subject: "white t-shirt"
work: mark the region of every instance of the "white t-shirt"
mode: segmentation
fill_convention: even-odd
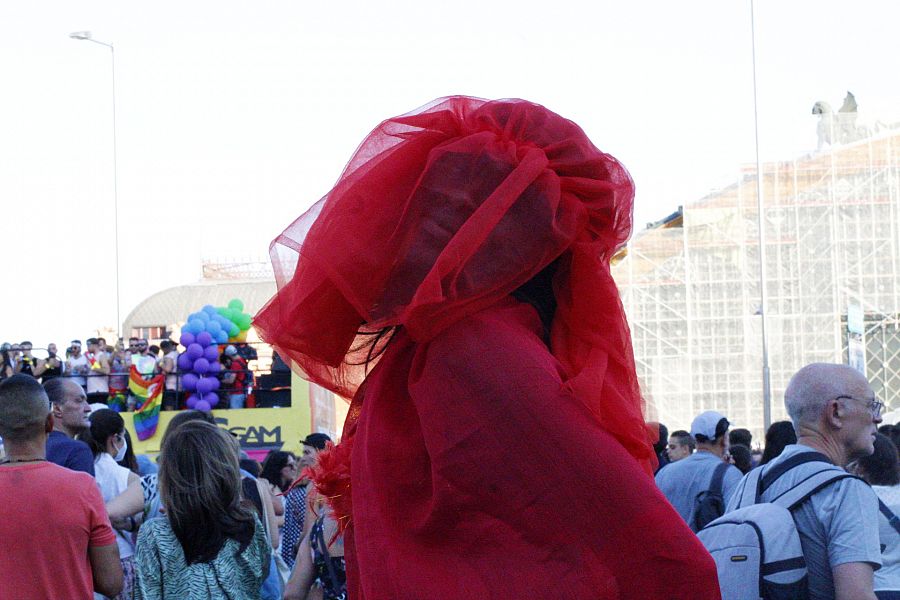
[[[69,375],[73,375],[70,379],[84,388],[86,385],[86,381],[84,376],[75,376],[76,373],[80,374],[86,372],[88,365],[88,361],[85,355],[81,354],[77,358],[73,357],[69,357],[66,361],[65,373]]]
[[[95,461],[94,466],[97,483],[103,497],[104,502],[108,502],[113,498],[124,492],[128,485],[128,479],[131,471],[117,464],[111,455],[103,451]],[[135,547],[132,541],[131,533],[115,530],[120,559],[134,555]]]
[[[173,391],[177,389],[177,377],[174,373],[166,376],[165,385],[165,390]],[[177,364],[178,353],[177,350],[173,350],[165,355],[165,358],[171,359],[173,366]]]
[[[88,374],[87,379],[86,394],[99,393],[109,394],[109,375],[93,369],[91,369]],[[99,365],[102,358],[110,358],[105,352],[98,352],[95,357],[96,364]]]
[[[900,534],[889,523],[886,517],[879,512],[879,527],[880,541],[884,548],[882,552],[882,568],[875,572],[874,579],[874,591],[900,591]],[[881,501],[896,515],[900,517],[900,485],[890,486],[877,486],[873,485],[872,488]]]

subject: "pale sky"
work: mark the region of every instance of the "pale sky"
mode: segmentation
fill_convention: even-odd
[[[131,1],[30,0],[0,3],[0,236],[5,252],[0,310],[0,341],[67,342],[115,321],[110,50],[96,44],[68,39],[69,32],[90,29],[95,39],[115,44],[122,319],[139,301],[162,289],[198,280],[202,258],[264,257],[270,240],[329,189],[359,142],[381,119],[408,111],[443,95],[466,94],[488,98],[520,97],[537,102],[581,124],[598,147],[618,157],[633,174],[637,188],[635,219],[638,229],[736,178],[740,165],[754,161],[750,0],[494,2],[490,0],[343,2]],[[884,1],[760,0],[757,7],[760,144],[763,160],[790,158],[815,148],[816,119],[809,112],[818,99],[839,107],[847,89],[856,94],[862,120],[900,121],[900,79],[896,76],[900,45],[896,31],[900,9]]]

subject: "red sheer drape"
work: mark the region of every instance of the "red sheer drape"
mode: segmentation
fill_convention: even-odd
[[[650,473],[654,457],[643,417],[628,328],[609,266],[610,256],[630,235],[634,185],[625,169],[612,157],[598,150],[576,124],[538,105],[520,100],[485,101],[466,97],[443,98],[413,113],[384,121],[364,140],[333,190],[273,242],[272,253],[279,292],[256,316],[255,325],[261,336],[310,379],[350,399],[364,378],[368,336],[358,334],[401,324],[415,341],[426,341],[459,320],[497,302],[531,278],[554,259],[563,257],[555,282],[558,305],[552,332],[552,352],[566,368],[564,383]]]

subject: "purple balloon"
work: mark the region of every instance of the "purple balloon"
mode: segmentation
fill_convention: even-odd
[[[207,394],[212,391],[213,387],[212,382],[214,378],[204,377],[197,382],[196,389],[198,394],[203,395]]]
[[[219,355],[218,348],[216,345],[210,345],[205,348],[203,357],[207,359],[208,361],[212,362],[217,360]]]
[[[192,395],[187,399],[186,404],[186,406],[190,409],[195,409],[196,405],[199,400],[198,396]]]
[[[208,393],[203,395],[201,401],[205,402],[211,406],[215,406],[219,403],[219,398],[217,394],[213,393]]]
[[[211,344],[213,340],[212,336],[206,331],[203,331],[196,336],[196,343],[205,348]]]
[[[209,377],[210,381],[213,386],[210,391],[213,391],[218,390],[220,386],[220,382],[218,378],[213,377]],[[212,363],[210,366],[212,367]]]
[[[194,407],[197,411],[208,412],[211,410],[211,406],[207,401],[200,399],[202,400],[197,401]]]
[[[209,369],[210,364],[208,360],[202,357],[196,359],[193,364],[193,371],[201,375],[207,373]]]
[[[191,344],[195,342],[195,336],[191,333],[186,331],[181,334],[180,338],[180,342],[183,347],[187,348]]]
[[[191,373],[186,373],[182,378],[182,387],[185,391],[192,392],[196,391],[199,378],[195,374]]]
[[[177,366],[179,370],[184,371],[188,371],[192,366],[193,362],[190,358],[186,353],[181,353],[178,357],[177,362]]]
[[[186,350],[186,353],[191,360],[196,360],[204,355],[204,351],[203,347],[199,344],[195,342],[189,345]]]
[[[211,374],[215,374],[219,372],[221,369],[221,364],[217,361],[213,361],[209,362],[209,368],[207,372]]]

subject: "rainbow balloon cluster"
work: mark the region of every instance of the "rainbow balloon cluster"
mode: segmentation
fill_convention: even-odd
[[[240,299],[231,299],[226,307],[214,307],[210,305],[206,305],[199,311],[188,316],[187,323],[182,329],[182,333],[189,333],[195,336],[205,332],[210,334],[215,343],[222,344],[229,342],[245,342],[252,318],[250,314],[243,312],[244,304]]]
[[[191,393],[186,402],[188,408],[209,411],[219,403],[219,396],[215,393],[221,385],[217,375],[222,367],[218,361],[220,351],[219,344],[225,344],[229,342],[245,342],[252,316],[243,312],[243,302],[233,298],[226,307],[204,306],[200,311],[190,314],[182,331],[179,342],[187,350],[178,356],[177,367],[182,374],[181,379],[182,390]]]

